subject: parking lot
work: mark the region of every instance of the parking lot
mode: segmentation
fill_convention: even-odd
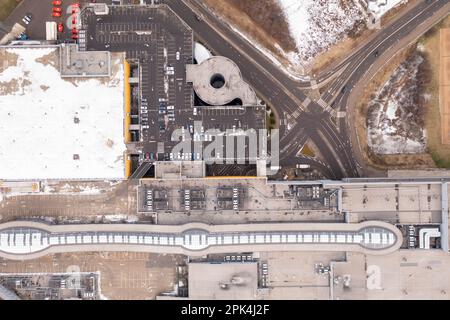
[[[78,3],[81,7],[86,4],[92,2],[89,0],[61,0],[61,5],[55,6],[52,5],[53,0],[42,0],[38,1],[34,0],[23,0],[5,21],[4,21],[7,26],[12,27],[16,22],[27,28],[25,32],[30,40],[46,40],[46,21],[54,21],[57,23],[62,23],[64,27],[63,32],[58,32],[58,40],[63,42],[66,41],[75,41],[72,37],[72,22],[73,18],[72,9],[72,5]],[[61,8],[61,17],[52,17],[53,6]],[[31,15],[31,21],[27,24],[22,20],[25,15]],[[97,3],[101,2],[104,3],[111,4],[111,0],[97,0]]]
[[[180,123],[185,123],[192,111],[192,89],[185,81],[185,64],[193,62],[193,38],[192,31],[165,6],[156,7],[112,6],[107,16],[97,16],[90,10],[83,11],[82,28],[86,30],[86,44],[87,50],[103,50],[125,52],[132,66],[132,77],[138,78],[138,88],[134,87],[131,110],[132,124],[138,125],[132,132],[132,138],[136,145],[136,152],[141,154],[140,163],[144,160],[161,160],[172,148],[175,143],[171,141],[172,130],[180,128]]]
[[[192,85],[186,82],[186,64],[193,64],[193,32],[165,6],[152,7],[122,6],[120,7],[110,7],[109,15],[99,16],[88,10],[83,11],[81,32],[86,32],[86,50],[125,51],[131,66],[131,78],[138,79],[131,82],[131,135],[134,149],[132,153],[138,155],[132,159],[138,162],[133,168],[144,167],[146,162],[166,160],[200,160],[204,158],[202,152],[194,152],[194,142],[200,142],[203,146],[213,140],[194,133],[214,129],[223,132],[232,129],[248,130],[265,128],[265,107],[244,108],[240,106],[211,107],[207,106],[194,107],[194,96]],[[192,140],[191,151],[174,152],[173,148],[181,141]],[[184,137],[172,139],[172,135],[175,130],[181,130]],[[214,156],[224,156],[225,152]]]
[[[42,258],[25,261],[19,261],[0,259],[0,273],[16,274],[21,273],[54,273],[67,272],[76,268],[83,272],[100,272],[100,288],[102,296],[108,299],[154,299],[159,293],[172,291],[176,278],[176,266],[184,261],[184,257],[177,255],[124,252],[107,252],[93,253],[71,253],[48,255]]]
[[[173,153],[174,146],[180,141],[171,137],[175,129],[185,130],[186,138],[195,142],[194,123],[200,123],[198,131],[213,129],[223,132],[230,129],[244,130],[265,128],[265,107],[245,108],[238,106],[225,106],[221,107],[201,106],[194,107],[194,93],[191,84],[186,82],[186,64],[193,64],[193,34],[191,29],[186,25],[166,6],[110,6],[108,15],[95,15],[93,10],[84,8],[88,0],[72,1],[64,1],[55,7],[61,7],[61,17],[52,17],[52,1],[42,1],[46,4],[41,7],[32,7],[30,1],[25,1],[18,13],[13,13],[21,20],[24,13],[31,11],[34,15],[29,25],[29,39],[45,39],[45,21],[52,21],[63,25],[63,31],[58,33],[58,42],[78,42],[80,50],[93,50],[119,52],[125,52],[131,67],[131,124],[130,128],[132,145],[130,149],[133,163],[132,168],[136,171],[140,166],[144,169],[145,163],[160,160],[202,160],[204,155],[200,152],[187,151],[183,153]],[[225,156],[226,150],[213,154],[214,158]],[[201,142],[203,147],[213,140],[204,138]],[[80,3],[81,13],[73,4]],[[100,2],[111,3],[105,0]]]

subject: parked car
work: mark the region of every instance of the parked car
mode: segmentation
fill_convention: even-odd
[[[58,0],[56,0],[51,3],[55,6],[60,6],[62,3],[62,1]]]
[[[24,33],[22,33],[18,36],[20,37],[17,37],[17,40],[28,40],[28,36]]]
[[[57,12],[61,13],[62,11],[63,10],[59,7],[53,7],[52,11],[53,9],[53,12]]]
[[[62,33],[64,31],[64,27],[63,23],[59,22],[61,23],[58,23],[57,30],[58,28],[58,32]]]
[[[59,12],[57,12],[53,11],[52,14],[53,17],[61,17],[61,13]]]
[[[71,38],[74,39],[78,39],[79,38],[77,34],[72,34]]]
[[[78,34],[78,30],[76,28],[72,28],[72,34]]]

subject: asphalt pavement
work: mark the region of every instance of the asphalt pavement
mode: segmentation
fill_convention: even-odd
[[[289,145],[289,149],[294,149],[307,138],[315,144],[336,178],[349,177],[358,177],[360,166],[355,159],[353,146],[349,138],[347,124],[344,117],[334,122],[331,116],[333,110],[331,106],[334,101],[328,97],[335,97],[336,92],[342,92],[342,96],[360,79],[370,65],[380,57],[379,53],[385,50],[394,43],[414,31],[415,27],[427,20],[448,3],[448,1],[423,1],[393,23],[380,30],[372,41],[355,52],[341,63],[336,63],[336,70],[328,72],[326,76],[319,75],[319,80],[324,81],[346,65],[345,70],[331,84],[331,93],[318,101],[311,101],[306,108],[303,103],[308,97],[302,88],[311,86],[309,81],[294,80],[277,67],[252,44],[237,34],[226,24],[215,16],[197,0],[178,1],[174,0],[164,1],[192,28],[196,36],[217,54],[228,57],[238,64],[246,81],[250,83],[261,97],[272,107],[280,120],[279,128],[281,133],[280,150]],[[341,109],[345,113],[345,102],[337,101]],[[299,136],[298,132],[301,127],[304,136]],[[204,17],[200,20],[196,19],[197,14]],[[289,158],[286,163],[293,161]],[[296,154],[292,152],[292,158]],[[295,118],[294,122],[289,120]]]
[[[280,150],[286,150],[287,154],[282,156],[280,165],[292,166],[298,159],[297,152],[305,141],[311,140],[317,147],[326,165],[321,165],[324,171],[330,178],[359,177],[360,166],[355,159],[355,150],[349,137],[349,125],[344,117],[334,119],[332,106],[345,114],[348,100],[351,90],[361,79],[369,67],[375,64],[383,54],[402,39],[414,32],[417,26],[430,19],[437,19],[436,13],[449,4],[449,1],[437,0],[431,1],[423,0],[392,23],[379,30],[370,42],[364,45],[342,61],[337,63],[335,67],[318,76],[319,83],[329,81],[327,92],[317,101],[309,98],[304,89],[311,86],[310,80],[295,80],[280,69],[253,45],[239,35],[220,19],[214,15],[197,0],[165,0],[172,10],[191,27],[198,39],[213,50],[215,54],[225,56],[233,60],[240,68],[244,78],[273,109],[279,121],[280,137]],[[51,12],[51,1],[24,0],[5,22],[10,25],[21,21],[25,13],[32,13],[34,19],[26,28],[31,39],[45,39],[45,21],[52,21]],[[64,6],[74,2],[63,0]],[[199,14],[203,19],[196,19]]]
[[[62,13],[61,17],[52,17],[53,0],[23,0],[15,9],[8,18],[4,21],[7,26],[12,27],[15,23],[19,23],[26,28],[26,33],[29,37],[30,40],[46,40],[46,26],[45,22],[50,21],[61,22],[64,26],[64,33],[58,33],[58,40],[64,41],[67,40],[72,40],[71,37],[72,20],[73,18],[71,5],[75,3],[84,4],[91,2],[90,0],[62,0],[62,6],[61,4]],[[21,19],[27,14],[32,14],[32,21],[27,25]],[[104,3],[111,4],[112,0],[97,0],[97,3]]]
[[[238,35],[231,29],[202,6],[190,1],[190,5],[195,6],[195,10],[188,6],[183,1],[167,0],[165,2],[192,28],[197,38],[203,42],[217,54],[231,58],[240,68],[245,80],[250,83],[260,96],[271,106],[278,115],[281,140],[280,145],[281,150],[285,144],[291,144],[299,150],[302,146],[297,143],[303,139],[294,140],[289,138],[297,128],[302,128],[307,138],[315,144],[337,179],[358,176],[357,167],[347,140],[342,141],[337,128],[332,124],[329,114],[323,113],[323,108],[313,101],[309,105],[307,110],[302,104],[308,97],[301,91],[297,92],[292,86],[296,87],[296,83],[287,75],[271,62],[250,43]],[[289,118],[297,116],[294,126],[288,126]],[[200,13],[204,18],[200,21],[195,17]],[[321,123],[326,123],[324,131]]]

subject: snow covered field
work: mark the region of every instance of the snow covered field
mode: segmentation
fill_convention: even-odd
[[[374,100],[370,101],[367,119],[367,130],[369,147],[377,154],[389,154],[422,153],[426,151],[426,133],[423,127],[424,106],[418,103],[418,77],[419,67],[425,60],[419,55],[415,55],[404,61],[384,85],[376,94]]]
[[[298,52],[296,53],[292,52],[287,54],[287,58],[294,63],[306,63],[310,61],[319,54],[325,51],[345,37],[356,28],[361,28],[366,22],[370,12],[378,18],[397,5],[408,0],[375,0],[370,2],[368,7],[360,0],[278,0],[285,13],[288,20],[293,37],[296,41]]]
[[[368,10],[377,18],[379,19],[380,18],[386,13],[393,8],[400,4],[408,2],[408,0],[369,0]]]
[[[354,27],[356,22],[365,19],[360,7],[351,3],[344,7],[341,0],[305,0],[301,1],[295,0],[279,0],[281,5],[284,10],[288,20],[293,37],[296,41],[298,52],[298,60],[304,62],[313,58],[318,54],[324,51],[344,37],[348,31]]]
[[[81,179],[85,178],[112,179],[124,179],[124,163],[123,154],[126,149],[123,134],[124,100],[123,95],[124,75],[122,58],[115,58],[112,62],[112,77],[108,79],[62,79],[57,68],[59,58],[58,47],[41,47],[39,48],[16,48],[0,49],[0,57],[8,57],[0,71],[0,179]]]

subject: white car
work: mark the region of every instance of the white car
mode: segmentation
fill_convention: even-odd
[[[176,53],[176,60],[180,60],[180,53],[178,50]]]

